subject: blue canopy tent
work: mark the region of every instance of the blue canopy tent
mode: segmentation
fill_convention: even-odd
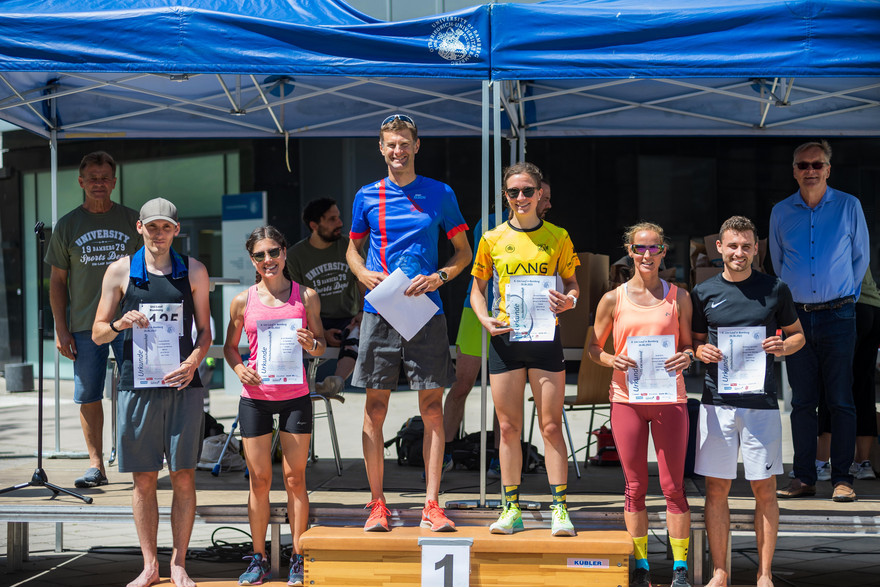
[[[880,3],[870,0],[730,0],[725,2],[678,0],[650,3],[640,0],[554,0],[533,4],[500,4],[492,7],[492,80],[508,80],[504,101],[512,124],[532,136],[617,135],[817,135],[878,136],[880,126]]]

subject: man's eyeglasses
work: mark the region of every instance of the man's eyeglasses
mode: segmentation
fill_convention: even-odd
[[[800,170],[806,170],[811,168],[815,170],[821,170],[824,166],[829,165],[828,163],[821,161],[805,162],[807,161],[801,161],[794,164]]]
[[[414,120],[409,116],[404,114],[394,114],[389,116],[384,120],[380,126],[380,128],[390,123],[395,120],[399,120],[409,124],[416,128]]]
[[[515,199],[519,197],[520,193],[526,198],[530,198],[534,195],[538,188],[532,187],[521,188],[523,189],[515,188],[511,188],[504,190],[505,194],[511,199]]]
[[[265,261],[267,252],[270,258],[275,259],[279,257],[281,253],[281,247],[277,247],[267,250],[269,251],[263,251],[251,254],[251,256],[257,263]]]
[[[633,253],[639,255],[643,255],[647,252],[651,252],[651,255],[656,255],[661,253],[665,250],[666,246],[663,244],[653,244],[649,245],[643,244],[631,244],[630,249]]]

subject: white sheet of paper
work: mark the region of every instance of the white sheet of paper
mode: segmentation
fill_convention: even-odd
[[[766,366],[766,354],[761,344],[766,337],[766,327],[762,326],[754,327],[719,327],[718,332],[718,348],[722,351],[723,359],[718,365],[718,378],[717,387],[719,393],[744,395],[749,394],[763,394]]]
[[[183,336],[183,303],[143,303],[139,305],[139,311],[146,315],[152,326],[162,323],[172,325],[175,329],[178,336]]]
[[[160,322],[144,328],[133,326],[132,331],[134,388],[164,387],[163,379],[166,375],[180,366],[179,335],[174,325],[166,322]]]
[[[550,307],[548,291],[556,285],[556,276],[527,275],[525,276],[511,276],[505,291],[505,306],[508,316],[510,325],[513,329],[510,334],[510,341],[552,341],[555,335],[556,319]]]
[[[278,319],[274,320],[257,320],[257,345],[256,370],[263,383],[270,384],[300,384],[304,382],[302,347],[297,340],[297,329],[302,327],[302,319]]]
[[[439,309],[437,305],[426,295],[412,296],[403,295],[412,280],[398,267],[376,287],[365,296],[367,300],[382,316],[404,339],[409,340],[419,332],[422,328]]]
[[[627,384],[629,392],[629,399],[631,403],[659,403],[676,402],[677,396],[676,371],[667,371],[664,366],[666,360],[676,353],[674,335],[659,335],[657,336],[643,336],[627,337],[627,355],[638,363],[638,367],[627,369]]]

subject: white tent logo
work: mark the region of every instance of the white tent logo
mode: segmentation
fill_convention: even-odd
[[[475,57],[479,56],[481,49],[481,39],[475,28],[463,18],[457,17],[447,17],[436,20],[432,24],[433,31],[428,41],[429,50],[438,54],[442,58],[455,63],[464,63]]]

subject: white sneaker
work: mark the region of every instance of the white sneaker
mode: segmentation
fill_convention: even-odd
[[[818,481],[830,481],[831,477],[831,466],[830,461],[826,461],[823,465],[816,467]]]
[[[321,382],[316,385],[316,389],[317,393],[326,397],[331,397],[340,393],[344,387],[344,380],[338,376],[332,375],[327,377]]]
[[[866,460],[859,464],[854,462],[850,468],[850,474],[859,480],[869,480],[876,479],[876,475],[869,460]]]

